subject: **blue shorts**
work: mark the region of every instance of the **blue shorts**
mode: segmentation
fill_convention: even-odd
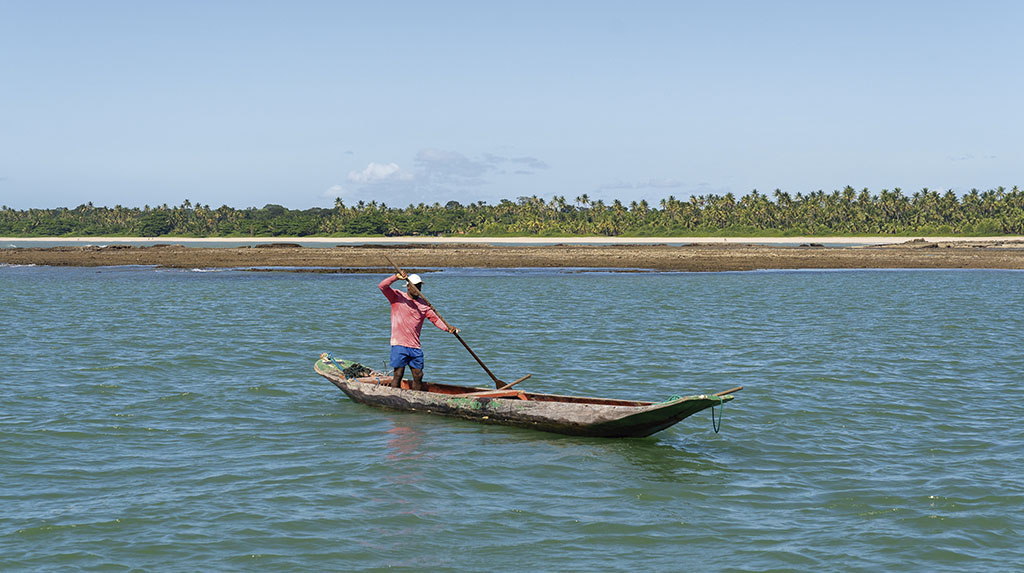
[[[397,345],[391,346],[390,360],[392,368],[400,368],[408,365],[418,370],[422,370],[424,366],[424,356],[422,350],[418,348],[414,348]]]

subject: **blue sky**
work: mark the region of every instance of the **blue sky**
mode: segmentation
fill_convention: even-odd
[[[496,201],[528,195],[634,200],[716,193],[832,191],[841,187],[966,190],[1020,185],[1024,156],[1024,50],[1019,38],[1024,2],[735,2],[425,2],[0,0],[0,203],[16,208],[95,205],[224,204],[239,208],[273,203],[299,208],[376,200],[398,207],[412,203]]]

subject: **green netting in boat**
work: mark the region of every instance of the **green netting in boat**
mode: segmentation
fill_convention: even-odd
[[[373,370],[358,363],[346,360],[336,360],[330,352],[324,352],[320,357],[322,361],[329,363],[342,372],[346,378],[356,378],[373,375]]]
[[[371,375],[372,373],[371,369],[355,362],[348,362],[343,368],[342,372],[346,378],[357,378]]]

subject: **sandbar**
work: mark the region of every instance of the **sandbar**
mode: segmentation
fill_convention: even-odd
[[[92,237],[49,239],[58,246],[42,247],[0,248],[0,265],[99,266],[136,265],[175,268],[281,269],[322,272],[391,272],[385,254],[404,266],[419,268],[524,268],[542,267],[674,271],[744,271],[778,269],[874,269],[897,268],[943,269],[1024,269],[1024,237],[935,237],[910,239],[906,237],[670,238],[559,238],[537,237],[494,238],[428,237],[354,238],[221,238],[217,239]],[[25,241],[38,242],[42,239],[0,239],[0,245]],[[224,247],[210,246],[211,242],[236,244]],[[197,249],[199,241],[207,246]]]
[[[401,236],[395,237],[220,237],[203,238],[181,237],[36,237],[32,238],[0,237],[0,243],[39,242],[96,244],[123,243],[155,244],[236,243],[266,244],[279,243],[342,244],[352,245],[369,244],[451,244],[532,245],[569,244],[621,245],[680,244],[745,244],[794,245],[815,243],[833,245],[876,245],[905,243],[915,238],[902,236],[830,237],[799,236],[791,237],[547,237],[450,237]],[[933,243],[986,243],[1024,241],[1024,236],[974,237],[952,236],[948,237],[922,237],[918,239]]]

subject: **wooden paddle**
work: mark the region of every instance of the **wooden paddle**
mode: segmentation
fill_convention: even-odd
[[[732,389],[720,392],[713,394],[713,396],[719,397],[737,392],[743,390],[743,386],[739,386]]]
[[[453,331],[452,333],[485,371],[495,384],[496,388],[500,389],[507,386],[511,386],[511,384],[507,385],[496,377],[462,338],[457,331]],[[445,325],[450,329],[450,325],[441,315],[434,306],[423,296],[421,291],[414,285],[407,282],[408,287],[410,294],[417,297],[430,307],[438,316]],[[385,254],[385,257],[392,265],[396,270],[399,276],[409,276]],[[527,376],[513,383],[518,382],[531,376]]]
[[[495,390],[480,391],[456,395],[458,397],[503,397],[517,395],[524,400],[526,399],[522,392],[517,390],[507,390],[511,387],[531,377],[533,374],[528,374],[512,382]]]

